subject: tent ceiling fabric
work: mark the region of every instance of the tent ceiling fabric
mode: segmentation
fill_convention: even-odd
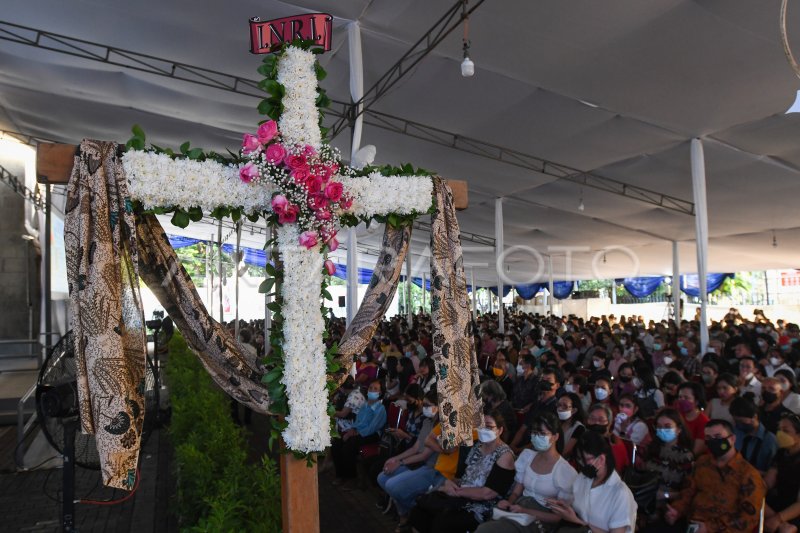
[[[456,30],[372,106],[374,110],[691,201],[689,140],[697,135],[705,139],[709,208],[709,272],[798,267],[800,240],[800,114],[784,115],[800,86],[784,56],[778,34],[779,0],[691,0],[532,2],[487,0],[473,14],[469,29],[476,75],[468,80],[460,77],[461,29]],[[557,280],[671,274],[671,240],[680,240],[681,270],[695,272],[694,218],[652,205],[370,125],[367,121],[361,143],[377,145],[377,163],[409,162],[470,183],[470,209],[459,214],[462,230],[490,237],[494,235],[494,197],[505,196],[505,246],[525,246],[553,256]],[[324,85],[334,100],[349,101],[346,24],[357,19],[362,27],[365,88],[369,88],[454,2],[446,0],[245,1],[225,4],[208,0],[163,2],[5,0],[2,20],[254,80],[261,58],[248,53],[248,18],[259,15],[263,20],[305,12],[326,11],[334,15],[333,50],[320,58],[329,73]],[[256,98],[0,40],[0,129],[74,143],[85,137],[126,141],[132,124],[140,123],[153,143],[176,147],[186,140],[204,148],[236,149],[243,133],[257,124]],[[497,284],[492,248],[465,241],[465,264],[474,267],[478,284]],[[531,254],[515,253],[508,260],[508,277],[517,282],[545,281],[547,277]],[[207,239],[216,233],[214,226],[192,225],[185,231],[167,227],[169,232]],[[800,10],[789,9],[789,31],[793,46],[800,50]],[[359,244],[378,248],[381,231],[360,229]],[[428,235],[416,230],[411,248],[425,258]],[[333,144],[349,154],[348,131],[336,138]],[[639,263],[638,273],[629,254],[603,248],[627,247]],[[553,247],[581,247],[569,256]],[[263,238],[255,236],[249,246],[259,246]],[[369,266],[373,259],[366,256],[359,266]],[[582,192],[585,211],[577,209]],[[772,247],[773,230],[779,246]]]

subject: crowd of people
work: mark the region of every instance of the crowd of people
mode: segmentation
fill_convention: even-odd
[[[374,489],[378,506],[397,517],[397,531],[442,532],[615,532],[643,531],[756,532],[762,519],[766,532],[796,532],[800,519],[800,396],[796,383],[800,360],[800,331],[796,324],[772,321],[759,312],[747,320],[733,308],[723,320],[710,325],[708,349],[701,351],[698,322],[644,321],[640,317],[560,318],[507,312],[504,331],[499,331],[496,313],[480,316],[473,324],[475,353],[482,377],[478,391],[484,407],[484,426],[474,429],[474,447],[447,448],[440,437],[436,367],[432,357],[430,316],[417,314],[410,325],[400,316],[381,323],[369,347],[357,358],[355,375],[348,378],[334,395],[338,434],[323,467],[335,471],[334,483],[345,490]],[[341,339],[346,325],[335,319],[331,324],[329,343]]]

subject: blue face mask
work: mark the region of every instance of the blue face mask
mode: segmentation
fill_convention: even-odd
[[[656,436],[663,442],[668,443],[674,441],[677,437],[677,430],[674,428],[656,428]]]
[[[542,435],[531,435],[531,441],[534,449],[539,452],[543,452],[549,450],[552,445],[550,441],[549,437]]]
[[[410,351],[406,351],[405,353],[405,357],[410,358],[412,356],[412,352]]]
[[[680,350],[681,355],[686,356],[688,356],[688,349],[684,347],[681,347]]]
[[[682,348],[684,344],[684,342],[682,341],[677,341],[677,346],[680,348]]]
[[[654,343],[653,348],[655,351],[659,351],[662,349],[662,345],[659,343]]]
[[[370,391],[368,393],[368,400],[378,400],[380,397],[380,392]]]

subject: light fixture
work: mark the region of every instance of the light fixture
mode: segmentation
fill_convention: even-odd
[[[604,264],[607,263],[606,253],[604,253],[603,256],[603,262]]]
[[[473,76],[475,70],[473,61],[470,59],[469,54],[470,43],[469,38],[469,18],[467,12],[467,1],[465,0],[462,5],[462,18],[464,22],[463,45],[463,60],[461,64],[461,73],[462,77],[469,77]]]
[[[578,210],[582,212],[585,210],[585,207],[583,199],[583,190],[581,187],[580,192],[580,199],[578,207]]]
[[[773,229],[772,234],[772,246],[775,248],[777,248],[778,244],[775,232]]]

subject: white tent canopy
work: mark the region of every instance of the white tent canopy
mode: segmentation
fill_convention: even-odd
[[[709,272],[797,267],[800,242],[800,142],[800,115],[786,114],[800,85],[783,53],[778,30],[779,0],[691,0],[531,2],[488,1],[478,6],[470,20],[471,56],[477,68],[474,78],[460,77],[462,31],[460,26],[369,108],[395,118],[366,115],[361,143],[377,145],[377,163],[409,163],[470,183],[470,208],[459,215],[463,232],[491,238],[494,234],[494,199],[504,197],[505,247],[525,246],[552,257],[556,279],[672,274],[672,241],[679,241],[681,271],[696,272],[694,216],[534,170],[531,160],[477,153],[444,146],[449,137],[442,132],[438,143],[423,139],[431,130],[407,128],[414,136],[388,130],[385,123],[402,124],[403,119],[569,167],[620,182],[692,203],[689,140],[702,137],[706,160],[709,231]],[[349,74],[346,24],[360,21],[366,89],[370,87],[455,3],[451,0],[394,2],[388,0],[193,2],[80,2],[5,0],[2,21],[30,27],[232,75],[255,80],[261,58],[248,53],[248,18],[259,15],[262,20],[321,10],[334,15],[333,50],[320,58],[329,74],[323,85],[334,100],[349,101]],[[176,147],[186,140],[199,147],[237,150],[243,132],[255,129],[257,98],[0,39],[0,129],[74,144],[85,137],[126,141],[132,123],[141,124],[154,144]],[[474,266],[478,285],[497,285],[492,245],[479,238],[465,241],[465,264]],[[540,268],[527,252],[510,255],[508,277],[520,282],[547,280],[546,260]],[[800,50],[800,10],[790,10],[788,26],[792,44]],[[206,239],[217,232],[212,226],[192,225],[186,231],[166,230]],[[381,232],[362,233],[358,243],[377,250]],[[429,235],[415,231],[413,252],[424,255]],[[35,34],[0,23],[0,36]],[[336,137],[333,143],[349,155],[349,132]],[[264,236],[249,243],[246,229],[243,243],[260,247]],[[44,46],[66,47],[43,39]]]

